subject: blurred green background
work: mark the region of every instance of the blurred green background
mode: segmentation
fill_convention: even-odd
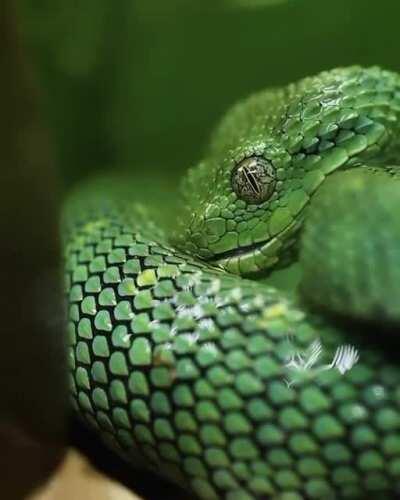
[[[283,84],[328,68],[356,63],[366,65],[377,64],[400,71],[399,44],[400,1],[396,0],[248,0],[201,1],[192,0],[21,0],[21,17],[26,43],[39,80],[44,113],[53,141],[56,159],[68,185],[94,171],[119,165],[129,166],[133,170],[149,166],[155,174],[162,171],[172,179],[200,158],[213,125],[224,110],[237,99],[266,86]]]

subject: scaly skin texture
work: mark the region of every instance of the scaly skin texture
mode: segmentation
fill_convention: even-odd
[[[338,315],[369,321],[393,323],[393,326],[400,321],[400,233],[399,202],[400,185],[398,177],[398,167],[393,167],[391,175],[381,169],[374,169],[363,167],[334,175],[326,181],[314,198],[305,230],[301,252],[301,259],[304,269],[301,288],[308,301]]]
[[[187,176],[184,189],[186,198],[180,228],[174,238],[181,250],[172,245],[162,229],[151,223],[143,208],[132,206],[125,186],[95,184],[83,187],[70,198],[65,208],[66,285],[69,301],[70,374],[72,403],[78,414],[102,436],[109,446],[133,462],[142,464],[175,481],[200,498],[238,500],[265,498],[292,500],[304,498],[367,498],[379,494],[393,499],[400,486],[400,370],[387,352],[353,330],[335,328],[269,286],[228,273],[252,274],[288,259],[303,222],[314,209],[308,202],[329,173],[372,160],[375,168],[396,157],[400,100],[399,76],[379,69],[351,68],[331,71],[289,87],[256,95],[230,111],[215,134],[207,159]],[[278,174],[271,198],[259,205],[240,202],[231,186],[232,171],[245,157],[262,156]],[[336,196],[331,188],[326,196]]]
[[[305,209],[314,193],[328,175],[336,170],[367,162],[384,163],[398,156],[399,145],[400,81],[398,75],[377,68],[365,69],[354,67],[326,72],[282,89],[261,92],[238,104],[226,116],[214,135],[208,156],[201,166],[192,170],[186,180],[184,214],[176,240],[180,247],[201,258],[217,262],[229,271],[243,275],[258,272],[276,264],[296,240],[295,233],[301,225]],[[276,172],[277,181],[273,195],[262,204],[249,204],[237,197],[231,186],[232,168],[245,158],[254,156],[262,157],[272,165]]]

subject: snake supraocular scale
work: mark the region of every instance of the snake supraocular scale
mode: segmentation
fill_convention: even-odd
[[[313,195],[331,179],[393,171],[389,182],[396,183],[395,166],[399,150],[400,76],[377,68],[353,67],[326,72],[282,89],[264,91],[233,107],[214,134],[206,159],[188,173],[183,186],[184,199],[175,237],[171,238],[135,203],[135,184],[96,183],[80,188],[67,202],[64,213],[65,221],[66,282],[69,301],[69,339],[71,391],[73,408],[116,450],[134,463],[147,465],[204,499],[225,498],[231,500],[266,498],[293,500],[304,498],[367,498],[379,493],[394,498],[400,483],[400,369],[382,338],[379,346],[356,333],[357,327],[339,327],[268,285],[236,274],[255,278],[258,272],[291,262],[299,246],[300,229],[309,216],[314,228],[306,233],[305,286],[312,280],[314,254],[318,256],[318,224],[335,224],[336,188],[328,189],[320,210],[328,222],[313,218]],[[381,265],[379,247],[367,246],[365,273],[386,273],[396,256],[396,248]],[[368,207],[366,218],[342,226],[351,233],[368,222],[368,214],[380,200],[359,187],[358,206]],[[345,290],[348,298],[353,288],[333,279],[330,300],[335,304],[346,304],[331,298]],[[345,261],[334,264],[330,254],[329,272],[342,265],[340,276],[346,284]],[[398,322],[397,300],[388,310],[389,319]],[[384,302],[384,291],[377,286],[372,301]],[[367,302],[372,320],[379,321],[376,310]],[[367,235],[378,234],[375,221]]]

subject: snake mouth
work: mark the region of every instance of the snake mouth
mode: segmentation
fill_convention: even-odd
[[[272,239],[262,240],[263,241],[253,243],[249,245],[235,248],[222,252],[213,256],[210,260],[216,262],[222,261],[233,257],[237,257],[249,255],[267,245]]]
[[[233,273],[244,275],[262,272],[270,268],[280,260],[280,256],[293,246],[296,241],[295,237],[302,225],[303,218],[299,217],[290,223],[278,234],[267,239],[244,246],[228,250],[215,255],[210,261],[215,265]]]

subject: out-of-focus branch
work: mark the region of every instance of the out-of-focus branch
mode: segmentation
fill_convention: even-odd
[[[1,0],[0,7],[0,143],[0,310],[1,317],[0,328],[0,488],[2,499],[23,498],[33,486],[39,484],[57,464],[61,455],[64,434],[66,394],[64,376],[64,352],[58,271],[59,259],[57,192],[57,180],[50,156],[46,133],[40,122],[36,105],[35,88],[19,42],[14,0]]]

